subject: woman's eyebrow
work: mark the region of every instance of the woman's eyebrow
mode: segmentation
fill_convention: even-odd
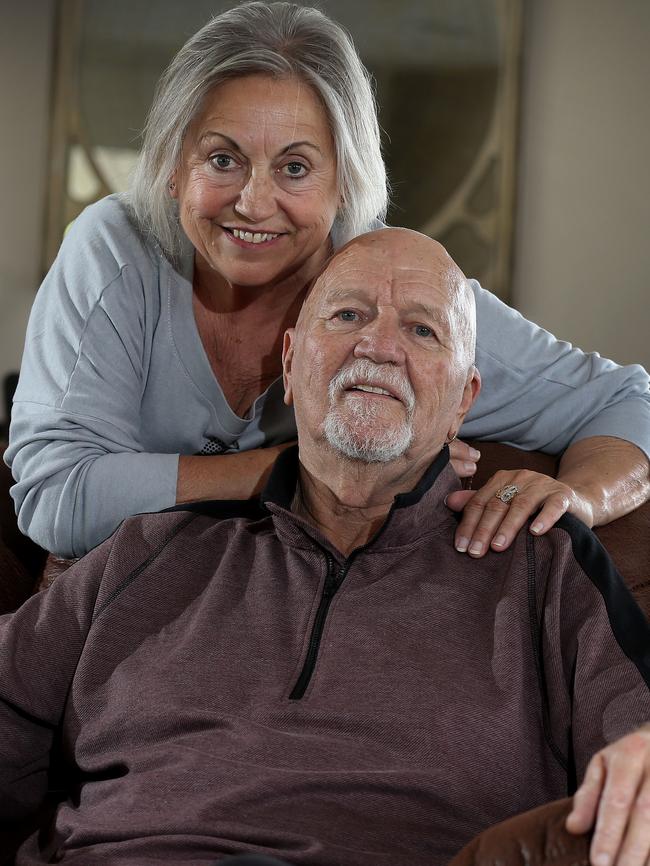
[[[291,150],[302,146],[312,148],[320,154],[322,154],[321,148],[312,142],[305,140],[299,140],[291,143],[285,147],[280,151],[280,155],[284,154]]]
[[[205,141],[214,138],[219,138],[225,141],[233,149],[243,152],[241,146],[233,139],[229,136],[221,132],[214,130],[208,130],[201,134],[198,140],[199,146]],[[322,151],[320,147],[314,143],[308,140],[299,140],[290,143],[281,149],[278,155],[282,155],[298,147],[309,147],[322,155]]]
[[[221,132],[210,130],[201,134],[198,140],[199,145],[203,143],[206,140],[214,138],[220,138],[227,142],[229,146],[241,152],[241,147],[235,140]]]

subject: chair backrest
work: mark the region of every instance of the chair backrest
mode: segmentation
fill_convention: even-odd
[[[0,458],[0,614],[14,610],[33,592],[45,563],[46,553],[18,530],[15,512],[9,490],[13,483],[10,470]],[[0,447],[0,453],[4,453],[4,447]]]

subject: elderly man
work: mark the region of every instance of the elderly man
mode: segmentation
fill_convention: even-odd
[[[130,519],[106,542],[0,625],[0,819],[10,823],[40,808],[49,783],[60,801],[53,822],[23,844],[18,863],[140,864],[179,863],[201,866],[246,851],[299,865],[444,864],[471,836],[498,820],[566,793],[584,778],[570,822],[576,832],[600,818],[592,855],[595,866],[643,866],[648,855],[650,732],[640,727],[650,718],[649,626],[591,534],[571,517],[542,537],[520,536],[508,552],[472,562],[452,549],[455,519],[443,504],[447,494],[458,487],[444,444],[453,438],[481,385],[473,363],[473,308],[463,276],[439,245],[412,231],[386,230],[359,238],[336,255],[317,282],[284,349],[286,399],[295,404],[300,446],[280,456],[258,508],[238,517],[224,504]]]

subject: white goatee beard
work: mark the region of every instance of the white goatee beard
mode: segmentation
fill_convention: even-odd
[[[330,406],[324,421],[323,432],[326,440],[331,447],[347,458],[367,463],[386,463],[401,457],[413,443],[412,419],[415,405],[415,397],[410,383],[404,374],[391,364],[377,365],[367,359],[359,359],[347,367],[340,370],[330,382],[329,391]],[[359,381],[381,387],[390,386],[403,400],[406,410],[406,416],[403,422],[388,429],[383,425],[375,428],[373,422],[380,413],[380,406],[373,401],[365,405],[361,399],[346,406],[344,413],[335,403],[336,397],[344,390]]]

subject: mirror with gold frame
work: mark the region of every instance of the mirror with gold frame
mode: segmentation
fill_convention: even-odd
[[[318,7],[349,29],[363,59],[375,78],[386,159],[393,194],[388,223],[415,228],[441,240],[464,270],[507,301],[514,200],[517,89],[521,32],[521,0],[354,0],[324,0]],[[51,265],[66,227],[86,205],[107,194],[126,189],[139,146],[139,137],[158,77],[180,45],[212,15],[234,4],[225,0],[137,0],[60,0],[57,30],[58,37],[44,267]]]

